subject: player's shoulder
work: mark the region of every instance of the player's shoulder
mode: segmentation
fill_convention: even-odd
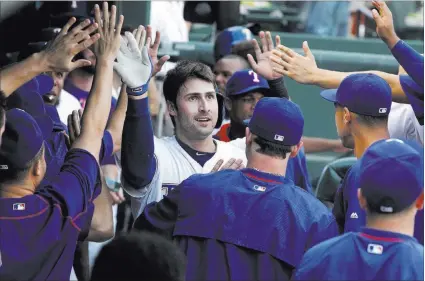
[[[314,246],[307,251],[305,255],[316,256],[323,256],[321,257],[330,256],[336,256],[342,251],[346,254],[346,250],[350,248],[350,245],[354,245],[355,234],[354,232],[350,232],[342,235],[331,238],[320,243]]]

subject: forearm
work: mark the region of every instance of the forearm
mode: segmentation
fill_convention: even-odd
[[[73,146],[80,147],[87,150],[94,156],[98,158],[100,150],[100,140],[102,139],[111,107],[111,95],[113,72],[113,60],[108,60],[98,59],[96,66],[96,71],[92,87],[86,103],[85,109],[82,118],[81,133],[78,139],[73,144]]]
[[[122,83],[122,85],[116,109],[112,114],[111,118],[107,127],[107,131],[111,134],[113,141],[113,149],[112,153],[115,153],[121,149],[122,137],[125,118],[127,109],[128,99],[126,91],[126,85]]]
[[[307,137],[302,137],[303,144],[305,151],[305,153],[312,153],[319,152],[332,151],[339,148],[343,148],[341,141],[337,140],[327,139],[323,138]]]
[[[311,84],[319,86],[323,88],[328,89],[338,88],[342,81],[348,76],[352,74],[361,73],[369,73],[377,75],[384,79],[390,86],[392,91],[392,101],[400,103],[409,103],[409,102],[400,84],[398,75],[396,75],[384,72],[371,70],[369,71],[347,72],[343,72],[333,71],[322,69],[317,69],[313,74],[311,80]]]
[[[289,99],[289,94],[285,84],[284,77],[279,78],[274,80],[268,80],[268,83],[270,87],[270,91],[273,96],[285,98]]]
[[[49,71],[49,66],[44,58],[42,53],[35,53],[26,59],[20,62],[7,66],[0,71],[0,89],[4,94],[4,98],[6,98],[12,94],[16,90],[24,84],[36,76],[44,72]]]
[[[143,188],[151,182],[155,173],[156,167],[156,161],[154,155],[154,135],[149,110],[148,99],[147,97],[137,100],[131,99],[128,100],[128,108],[124,124],[122,152],[122,170],[123,176],[126,182],[136,189]]]
[[[398,40],[397,44],[390,50],[394,56],[410,77],[419,85],[423,88],[424,84],[424,57],[419,53],[402,40]]]
[[[112,199],[109,193],[109,190],[104,179],[104,175],[101,176],[102,182],[102,187],[100,195],[93,201],[94,207],[94,211],[92,219],[88,236],[85,240],[96,242],[103,242],[113,238],[114,234],[112,204],[113,204]]]

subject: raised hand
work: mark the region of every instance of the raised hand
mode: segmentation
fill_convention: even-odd
[[[83,112],[82,108],[78,110],[73,110],[71,114],[68,115],[67,126],[68,124],[68,129],[69,133],[67,141],[68,148],[70,148],[76,139],[80,136],[81,132],[81,121]]]
[[[152,77],[156,75],[161,69],[165,62],[169,60],[171,56],[165,55],[158,60],[158,51],[160,43],[160,32],[156,30],[155,40],[153,44],[154,45],[151,45],[152,35],[152,27],[148,25],[146,29],[147,33],[147,40],[148,52],[151,58],[153,66],[153,70]]]
[[[289,77],[294,80],[300,83],[307,84],[313,83],[313,77],[315,72],[318,68],[314,56],[309,48],[307,41],[304,41],[303,44],[304,56],[300,55],[291,49],[287,47],[279,44],[273,52],[271,59],[273,62],[273,70],[276,72]]]
[[[143,25],[139,25],[139,27],[132,32],[134,33],[132,33],[135,38],[138,45],[139,50],[142,50],[145,45],[146,41],[146,30]]]
[[[258,74],[268,80],[272,80],[277,79],[283,76],[282,74],[277,72],[273,71],[273,65],[271,60],[272,52],[274,48],[274,44],[270,32],[261,31],[259,34],[263,50],[261,50],[258,43],[256,39],[253,39],[252,42],[255,52],[257,63],[254,59],[249,53],[247,57],[252,69]],[[276,45],[280,45],[280,36],[276,35]]]
[[[69,72],[77,68],[91,65],[90,61],[82,59],[75,61],[73,61],[74,56],[80,52],[94,44],[101,36],[97,33],[91,36],[91,34],[97,30],[99,24],[95,23],[91,24],[88,18],[69,31],[69,28],[77,21],[73,16],[63,27],[57,36],[46,47],[40,54],[43,60],[47,64],[48,71],[61,72]]]
[[[385,2],[375,0],[371,2],[376,9],[373,9],[372,12],[373,17],[376,23],[376,31],[379,37],[387,44],[390,49],[395,46],[395,44],[400,40],[396,34],[394,27],[393,21],[392,14]]]
[[[122,81],[130,88],[130,92],[146,92],[147,90],[149,81],[152,75],[153,66],[148,53],[147,45],[143,46],[140,51],[139,46],[142,40],[142,36],[140,36],[138,43],[132,33],[126,32],[124,36],[122,37],[120,50],[117,57],[117,62],[114,63],[114,68],[121,77]],[[148,37],[148,44],[150,41]]]
[[[123,23],[124,18],[122,15],[120,16],[117,24],[116,23],[116,6],[114,5],[111,6],[111,12],[109,15],[108,7],[108,3],[104,1],[103,6],[103,18],[101,15],[99,5],[95,5],[94,11],[95,13],[95,20],[99,26],[98,31],[99,35],[99,39],[94,45],[94,52],[96,56],[98,61],[101,60],[113,61],[116,57],[120,46],[121,37],[120,34]]]

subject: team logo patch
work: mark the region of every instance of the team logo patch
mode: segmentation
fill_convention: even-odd
[[[177,185],[178,184],[163,184],[161,188],[161,189],[162,196],[167,196],[170,191],[174,189]]]
[[[266,190],[266,187],[257,185],[253,185],[255,186],[253,188],[258,191],[263,192],[267,191]]]
[[[367,252],[372,254],[381,255],[383,252],[383,246],[378,244],[368,244],[367,248]]]
[[[25,210],[25,203],[16,203],[14,204],[13,205],[13,210],[19,210],[17,211]]]

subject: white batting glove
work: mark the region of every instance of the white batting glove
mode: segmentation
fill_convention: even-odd
[[[148,50],[146,46],[143,46],[142,50],[139,49],[135,38],[131,32],[125,32],[125,36],[122,37],[120,49],[117,56],[117,62],[114,63],[114,68],[121,77],[122,81],[127,85],[127,93],[131,95],[142,95],[147,91],[150,78],[152,74],[153,68],[151,60],[148,54]]]

